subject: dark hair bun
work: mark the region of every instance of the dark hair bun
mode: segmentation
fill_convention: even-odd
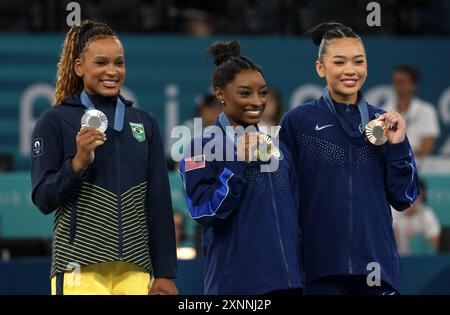
[[[238,41],[233,41],[229,42],[219,42],[215,43],[209,47],[208,52],[210,54],[213,56],[215,65],[218,66],[229,59],[233,58],[234,57],[239,57],[241,52],[240,45]]]
[[[325,22],[327,23],[322,23],[314,27],[307,32],[310,36],[313,42],[316,46],[320,46],[322,40],[324,36],[328,31],[336,29],[341,29],[346,28],[346,26],[340,23],[334,22]]]

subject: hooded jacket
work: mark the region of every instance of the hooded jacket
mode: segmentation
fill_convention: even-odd
[[[107,116],[109,125],[105,133],[107,137],[106,142],[94,150],[95,158],[82,176],[75,174],[71,167],[71,161],[77,152],[76,135],[80,128],[80,120],[86,109],[82,103],[79,95],[72,95],[59,105],[47,109],[41,116],[34,127],[32,139],[32,201],[45,215],[56,211],[55,215],[52,248],[52,264],[51,275],[73,269],[75,264],[80,266],[111,261],[124,261],[144,267],[156,277],[175,278],[176,254],[172,208],[165,159],[158,124],[152,115],[142,110],[133,108],[132,103],[119,96],[109,98],[96,95],[89,96],[95,107]],[[117,97],[125,104],[123,129],[119,132],[113,128]]]

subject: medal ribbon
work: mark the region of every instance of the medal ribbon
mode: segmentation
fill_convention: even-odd
[[[232,127],[232,126],[224,112],[223,112],[219,115],[218,120],[220,124],[224,130],[228,139],[236,146],[237,144],[237,139],[246,132],[241,128],[227,128],[228,126]],[[259,131],[259,129],[257,125],[255,125],[257,131]]]
[[[114,125],[113,129],[120,132],[123,128],[124,123],[125,105],[121,100],[119,96],[117,96],[116,108],[115,110]],[[81,102],[86,108],[86,111],[91,109],[95,109],[95,105],[93,103],[90,99],[87,93],[83,90],[80,96]]]
[[[357,106],[360,113],[361,119],[361,123],[359,127],[360,134],[363,134],[366,126],[369,121],[369,115],[367,103],[364,98],[361,92],[358,92],[359,102]],[[322,93],[322,96],[327,106],[337,119],[342,128],[343,128],[350,137],[354,137],[346,130],[345,125],[341,117],[337,114],[335,106],[331,98],[329,91],[327,87],[325,87]]]

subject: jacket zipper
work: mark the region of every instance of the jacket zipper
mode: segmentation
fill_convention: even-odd
[[[352,257],[352,251],[353,223],[353,201],[352,203],[353,197],[353,174],[352,169],[353,171],[352,164],[353,157],[352,150],[352,145],[353,144],[349,143],[349,233],[349,252],[348,269],[350,274],[353,274]]]
[[[118,213],[119,243],[119,260],[123,260],[123,251],[122,244],[123,246],[122,223],[121,202],[121,196],[120,191],[121,193],[120,184],[120,160],[119,141],[116,141],[115,145],[116,153],[116,170],[117,192],[117,209]]]
[[[287,261],[285,251],[281,237],[281,232],[278,217],[278,212],[275,200],[272,197],[272,202],[273,206],[276,225],[278,234],[278,238],[281,250],[286,273],[287,274],[288,286],[290,288],[292,288],[292,283],[290,275],[289,267]],[[269,182],[271,189],[272,196],[274,196],[274,194],[271,176],[269,172],[268,176],[269,178]]]

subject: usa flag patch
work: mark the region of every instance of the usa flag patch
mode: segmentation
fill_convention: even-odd
[[[196,169],[200,169],[205,167],[205,155],[199,155],[188,158],[186,158],[184,159],[185,163],[185,172],[191,171]]]

